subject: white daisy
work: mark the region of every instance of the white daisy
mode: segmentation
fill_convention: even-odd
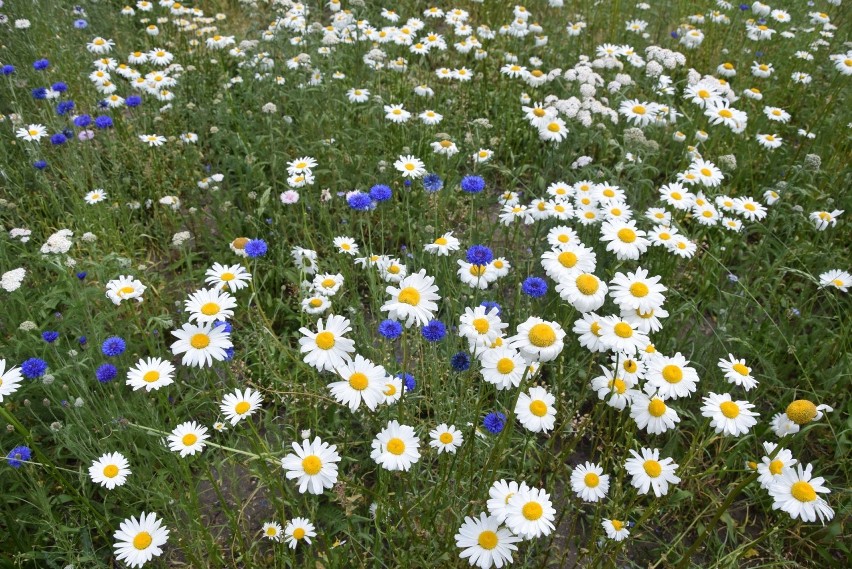
[[[301,446],[295,442],[291,443],[295,453],[290,453],[280,460],[282,467],[287,471],[286,475],[287,479],[298,479],[300,493],[308,492],[317,495],[322,494],[325,489],[332,488],[337,481],[338,473],[338,467],[336,463],[340,461],[341,457],[336,451],[336,446],[323,442],[317,436],[312,443],[304,439]]]
[[[233,425],[237,424],[241,420],[253,414],[260,406],[263,400],[262,395],[257,391],[247,388],[242,393],[238,388],[233,393],[227,394],[223,397],[220,408],[226,419]]]
[[[431,439],[429,446],[436,448],[439,454],[445,452],[449,454],[455,454],[457,449],[461,446],[464,441],[463,433],[454,426],[443,423],[429,432]]]
[[[117,486],[123,485],[131,472],[127,459],[120,453],[106,453],[93,462],[89,468],[89,475],[92,481],[111,490]]]
[[[419,461],[420,457],[419,448],[420,442],[411,426],[401,425],[393,419],[375,438],[372,443],[371,458],[386,470],[395,471],[401,470],[408,471],[413,464]]]
[[[202,451],[205,445],[205,440],[209,438],[207,434],[208,429],[193,421],[189,421],[176,426],[168,437],[170,451],[179,452],[182,458]]]
[[[658,449],[641,448],[641,454],[631,449],[632,458],[628,459],[625,464],[625,468],[632,477],[631,484],[642,494],[647,494],[652,487],[656,497],[665,496],[668,491],[669,484],[678,484],[681,479],[674,474],[678,466],[671,458],[660,459]]]
[[[583,464],[579,464],[573,469],[570,480],[572,488],[579,498],[586,502],[598,502],[602,500],[606,497],[609,487],[609,475],[603,474],[603,469],[598,465],[587,461]]]
[[[343,380],[330,383],[329,388],[337,401],[348,406],[352,412],[356,411],[363,402],[372,412],[384,399],[383,390],[387,373],[382,365],[377,365],[357,353],[354,360],[338,367],[334,370]]]
[[[525,428],[532,432],[548,432],[554,428],[556,411],[554,406],[555,400],[554,396],[541,387],[531,387],[528,392],[519,394],[514,411],[518,419]]]
[[[123,561],[133,568],[142,566],[153,558],[159,556],[164,552],[161,548],[168,541],[169,531],[155,513],[147,514],[143,511],[138,518],[132,517],[121,522],[120,527],[113,536],[116,541],[114,546],[117,561]]]
[[[500,527],[501,522],[498,518],[481,513],[478,519],[466,516],[463,524],[455,536],[456,545],[464,550],[459,554],[462,559],[468,558],[470,566],[475,565],[481,569],[490,569],[492,565],[499,568],[512,563],[512,552],[517,550],[517,546],[513,544],[522,540],[515,536],[507,529]]]
[[[346,363],[351,361],[350,353],[355,351],[354,341],[342,336],[351,330],[350,321],[344,317],[336,315],[330,315],[324,325],[323,319],[319,319],[317,333],[305,328],[300,328],[299,332],[305,336],[299,339],[300,352],[304,354],[303,361],[320,371],[332,371]]]
[[[556,511],[552,506],[549,494],[542,489],[532,488],[521,489],[509,498],[507,509],[506,524],[511,531],[523,539],[529,539],[548,535],[555,529],[554,522],[556,515]]]
[[[718,394],[711,392],[708,397],[703,398],[704,405],[701,410],[703,416],[711,419],[711,424],[717,434],[736,436],[747,434],[750,428],[756,424],[758,414],[749,410],[756,406],[746,401],[733,401],[730,394]]]
[[[174,365],[169,361],[158,358],[154,358],[140,359],[135,366],[128,371],[126,385],[133,387],[134,391],[144,388],[148,392],[155,390],[173,383],[173,376],[175,369]]]
[[[822,523],[833,518],[834,512],[825,499],[818,494],[827,494],[831,491],[824,486],[824,479],[820,477],[812,478],[812,465],[808,464],[804,469],[799,464],[788,469],[781,474],[779,479],[770,486],[769,492],[773,499],[773,509],[779,509],[789,513],[793,520],[800,518],[806,522],[815,522],[818,518]]]
[[[233,347],[230,336],[223,326],[217,326],[211,321],[200,326],[189,323],[184,324],[180,330],[172,331],[172,335],[179,339],[170,345],[174,355],[183,354],[182,364],[195,367],[203,367],[211,365],[213,360],[222,361],[228,357],[226,350]]]

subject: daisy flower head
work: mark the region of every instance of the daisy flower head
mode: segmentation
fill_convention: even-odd
[[[364,403],[371,412],[384,400],[383,389],[385,385],[384,380],[387,374],[383,366],[377,365],[357,353],[354,360],[337,367],[335,371],[343,380],[329,383],[329,389],[339,403],[347,405],[353,413]]]
[[[592,249],[588,248],[578,242],[574,243],[561,245],[541,255],[541,265],[549,277],[558,282],[569,279],[580,273],[593,273],[596,267],[596,255]]]
[[[106,453],[93,462],[89,468],[89,475],[93,483],[99,484],[110,490],[125,483],[127,476],[131,473],[127,459],[120,453]]]
[[[650,243],[645,237],[646,233],[636,228],[635,221],[621,222],[613,222],[607,221],[603,223],[601,230],[601,241],[607,242],[606,250],[615,253],[617,260],[638,260],[641,255],[646,251]]]
[[[385,105],[384,110],[386,114],[385,118],[390,121],[399,124],[406,122],[411,117],[411,113],[405,110],[402,104],[395,105]]]
[[[783,109],[777,107],[766,106],[764,109],[764,113],[769,120],[777,122],[786,123],[790,120],[791,116],[788,112]]]
[[[472,309],[467,307],[464,314],[460,317],[459,334],[469,340],[471,352],[478,348],[491,346],[497,338],[503,336],[503,330],[508,327],[507,323],[502,323],[498,315],[498,310],[495,306],[489,308],[481,305]]]
[[[540,318],[532,316],[517,327],[517,334],[508,339],[509,345],[518,350],[525,359],[531,362],[547,362],[556,359],[563,349],[565,333],[560,325],[556,322],[546,321]]]
[[[460,241],[452,235],[452,230],[438,237],[431,243],[424,246],[426,252],[440,256],[447,256],[452,252],[458,251],[460,248]]]
[[[659,283],[661,276],[649,277],[648,271],[640,267],[633,273],[616,273],[610,285],[609,294],[622,309],[640,310],[645,312],[660,308],[665,301],[663,293],[668,289]]]
[[[814,224],[817,230],[823,231],[829,227],[835,226],[837,222],[837,218],[845,211],[842,210],[833,210],[832,212],[822,211],[813,212],[809,214],[809,218]]]
[[[225,417],[232,425],[236,425],[239,421],[253,414],[260,406],[263,400],[262,395],[257,391],[247,387],[243,393],[238,389],[232,393],[224,395],[220,408]]]
[[[418,158],[412,155],[402,155],[394,162],[394,166],[401,174],[405,178],[409,178],[416,179],[421,177],[427,172],[424,163]]]
[[[356,241],[352,238],[345,236],[334,237],[333,244],[339,252],[353,256],[358,254],[359,250],[359,247]]]
[[[674,428],[676,423],[681,421],[675,410],[667,405],[665,401],[655,394],[648,396],[640,392],[633,394],[630,412],[630,416],[634,419],[639,429],[645,429],[650,434],[660,434]]]
[[[556,289],[562,299],[570,302],[575,309],[582,313],[590,312],[598,309],[604,304],[608,290],[607,285],[591,272],[578,272],[573,275],[558,282]]]
[[[600,339],[604,346],[610,350],[610,351],[632,355],[646,346],[649,342],[648,336],[640,331],[636,325],[617,316],[609,316],[600,320]]]
[[[463,550],[460,554],[461,559],[468,559],[470,566],[475,565],[481,569],[489,569],[493,566],[500,568],[513,562],[512,552],[517,550],[515,543],[522,540],[505,528],[501,527],[502,522],[499,518],[481,513],[478,519],[466,516],[464,522],[455,536],[456,545]]]
[[[822,288],[833,287],[843,292],[848,292],[848,287],[852,286],[852,276],[849,272],[837,269],[834,269],[823,273],[819,276],[820,286]]]
[[[389,405],[396,403],[401,397],[405,388],[401,377],[388,375],[384,380],[382,391],[383,399],[382,403]]]
[[[323,319],[319,319],[316,333],[304,327],[298,331],[304,336],[299,339],[300,352],[304,354],[303,361],[319,371],[332,371],[346,363],[351,361],[350,353],[355,352],[354,341],[343,336],[351,330],[350,322],[347,318],[337,315],[330,315],[324,324]]]
[[[311,538],[316,537],[315,526],[306,518],[297,517],[288,522],[284,530],[285,541],[291,549],[296,549],[298,544],[303,541],[307,544],[311,544]]]
[[[108,194],[102,189],[96,189],[87,193],[84,197],[85,203],[92,205],[100,202],[105,200]]]
[[[602,341],[602,324],[605,319],[594,312],[583,313],[581,318],[575,321],[572,330],[577,335],[580,345],[592,352],[604,352],[608,350],[608,346]]]
[[[392,298],[381,306],[381,311],[388,312],[389,318],[405,323],[405,327],[410,327],[414,324],[425,325],[433,318],[438,306],[436,301],[440,299],[434,277],[426,276],[426,270],[422,269],[417,273],[411,274],[400,281],[398,287],[388,286],[385,290]]]
[[[821,420],[824,414],[823,411],[828,412],[832,412],[833,408],[825,404],[817,405],[810,401],[805,399],[800,399],[792,402],[787,406],[784,415],[786,419],[799,427],[803,426],[813,421]],[[794,431],[798,433],[798,429]]]
[[[232,293],[247,287],[253,276],[247,270],[240,265],[223,265],[219,263],[214,263],[212,267],[205,272],[206,277],[205,282],[212,287],[217,287],[221,289],[228,288]]]
[[[687,190],[680,182],[673,182],[669,184],[663,185],[660,189],[660,194],[663,202],[679,210],[686,211],[692,208],[694,201],[694,195]]]
[[[319,274],[315,275],[312,284],[314,293],[326,296],[334,296],[339,290],[343,284],[344,278],[342,274],[339,273],[335,274],[327,273],[325,274]]]
[[[791,451],[783,448],[776,451],[777,445],[770,442],[762,442],[766,455],[762,457],[761,463],[757,464],[757,470],[759,474],[758,480],[762,487],[768,490],[774,482],[779,481],[782,473],[789,469],[798,462],[793,456]],[[770,457],[774,452],[774,457]]]
[[[526,363],[524,359],[516,349],[505,345],[486,350],[480,355],[481,372],[485,381],[496,386],[499,391],[519,386],[524,374]]]
[[[332,488],[338,479],[338,468],[337,463],[342,459],[336,450],[336,446],[323,442],[317,436],[311,443],[306,438],[300,445],[293,441],[292,446],[295,452],[290,453],[281,460],[282,467],[287,471],[286,475],[287,479],[297,479],[300,493],[308,492],[315,495],[322,494],[325,489]]]
[[[281,539],[282,528],[280,524],[276,522],[265,522],[262,527],[262,533],[263,537],[277,542]]]
[[[513,495],[522,490],[527,490],[529,486],[524,482],[519,483],[514,481],[507,481],[501,479],[493,483],[489,490],[489,498],[487,502],[487,507],[490,514],[498,519],[501,523],[504,522],[507,514],[509,500]]]
[[[542,141],[559,143],[566,138],[569,132],[567,128],[564,120],[558,117],[552,117],[538,127],[539,136]]]
[[[628,537],[629,535],[628,523],[615,519],[604,519],[601,524],[605,531],[608,538],[617,542],[622,541]]]
[[[363,103],[368,101],[371,92],[367,89],[363,89],[351,88],[346,93],[348,100],[352,103]]]
[[[372,443],[371,458],[386,470],[395,471],[408,471],[414,463],[418,462],[420,458],[419,446],[420,442],[412,427],[405,425],[400,425],[396,420],[392,420],[375,438]]]
[[[164,551],[160,548],[168,541],[169,531],[162,523],[162,519],[158,519],[157,514],[142,512],[138,519],[132,516],[120,523],[120,528],[113,536],[116,541],[114,547],[117,561],[123,561],[132,568],[141,567],[155,557],[160,556]]]
[[[194,421],[179,424],[168,437],[170,451],[179,452],[182,458],[191,455],[201,452],[206,444],[204,441],[209,438],[208,429]]]
[[[147,134],[149,135],[142,134],[144,135],[139,135],[139,139],[143,142],[148,144],[149,147],[159,147],[163,145],[167,140],[164,136],[155,134]]]
[[[464,440],[463,434],[454,426],[443,423],[430,431],[430,439],[429,446],[437,449],[438,454],[444,453],[455,454],[457,449],[463,444]]]
[[[609,487],[609,475],[603,474],[603,468],[598,465],[587,461],[583,464],[577,465],[572,471],[570,480],[572,489],[579,498],[586,502],[594,503],[602,500],[606,497]]]
[[[749,197],[740,198],[738,197],[733,200],[734,204],[733,205],[734,212],[750,221],[761,220],[765,218],[767,214],[767,210],[764,205]]]
[[[132,387],[134,391],[144,388],[147,393],[173,383],[173,376],[175,369],[174,365],[170,362],[157,357],[141,358],[135,366],[129,370],[127,375],[126,384]]]
[[[531,387],[527,393],[519,393],[514,412],[523,427],[532,432],[548,432],[554,428],[556,411],[554,405],[556,398],[542,387]]]
[[[596,391],[599,400],[606,401],[607,405],[619,410],[624,410],[627,405],[631,402],[631,398],[635,393],[634,387],[636,383],[636,378],[613,373],[608,367],[601,366],[603,374],[592,379],[591,384],[591,388]]]
[[[689,366],[689,361],[678,352],[673,356],[659,356],[648,362],[645,375],[646,382],[646,389],[656,393],[663,399],[675,399],[688,397],[696,391],[696,385],[699,380],[698,375],[694,368]]]
[[[682,235],[674,235],[670,241],[666,245],[666,249],[673,254],[683,258],[691,258],[697,250],[697,245],[695,242],[691,241]]]
[[[720,185],[724,178],[724,177],[720,169],[711,162],[702,159],[698,159],[693,162],[690,167],[690,172],[694,173],[698,178],[698,180],[702,185],[710,187],[716,187]]]
[[[194,367],[203,367],[212,365],[213,360],[222,361],[228,358],[227,350],[233,347],[229,333],[224,326],[216,326],[216,322],[210,321],[200,325],[189,323],[184,324],[180,330],[170,332],[178,339],[170,345],[173,355],[183,354],[182,364]]]
[[[122,301],[136,298],[140,302],[144,301],[142,297],[147,287],[140,281],[128,275],[126,276],[121,276],[108,282],[106,286],[106,295],[114,304],[119,305]]]
[[[4,397],[11,395],[19,389],[21,381],[23,377],[19,368],[12,366],[7,371],[6,366],[7,364],[5,359],[0,359],[0,403],[2,403]]]
[[[520,488],[517,492],[510,497],[508,502],[505,522],[509,529],[520,538],[528,540],[534,538],[548,535],[555,529],[554,522],[556,515],[556,511],[553,507],[548,493],[542,489],[534,488]]]
[[[31,141],[38,142],[43,138],[47,136],[47,129],[44,125],[36,124],[31,124],[26,127],[20,128],[16,131],[16,137],[20,138],[26,141]]]
[[[322,314],[333,306],[327,296],[317,294],[301,300],[301,307],[303,311],[309,314]]]
[[[727,382],[742,387],[747,391],[751,390],[758,385],[758,381],[752,376],[752,369],[746,365],[745,359],[734,358],[733,354],[729,354],[727,359],[721,358],[717,365],[724,373]]]
[[[234,313],[232,309],[237,306],[236,300],[227,291],[223,291],[221,289],[202,289],[192,293],[185,302],[185,311],[190,313],[189,318],[190,322],[195,321],[200,324],[218,321],[225,321],[232,317]]]
[[[641,454],[631,449],[632,458],[628,459],[625,464],[625,468],[632,477],[631,484],[642,494],[646,494],[652,489],[656,497],[666,496],[670,484],[677,485],[681,479],[674,474],[678,466],[670,457],[660,460],[659,449],[641,448]]]
[[[779,509],[789,514],[794,520],[798,518],[806,522],[815,522],[818,517],[821,523],[834,518],[834,511],[819,494],[827,494],[831,492],[824,484],[824,477],[812,477],[812,465],[808,464],[804,469],[799,464],[782,472],[779,479],[772,483],[769,488],[769,492],[773,499],[773,509]]]

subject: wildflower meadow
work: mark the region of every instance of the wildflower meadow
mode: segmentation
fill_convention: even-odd
[[[198,0],[194,1],[0,0],[0,568],[274,567],[339,568],[849,568],[852,341],[852,166],[852,13],[846,0],[734,4],[725,0],[533,0],[523,5],[497,0]]]

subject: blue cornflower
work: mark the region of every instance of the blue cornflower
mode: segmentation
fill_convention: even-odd
[[[547,292],[548,288],[546,281],[539,277],[527,277],[522,284],[522,292],[530,297],[537,298],[544,296]]]
[[[226,348],[225,351],[225,356],[223,361],[229,361],[233,359],[235,353],[235,349],[232,347],[230,348]]]
[[[29,379],[35,379],[44,375],[49,365],[43,360],[39,358],[29,358],[21,364],[21,368],[20,369],[22,374]]]
[[[113,336],[108,338],[102,343],[101,350],[104,355],[108,357],[114,357],[122,354],[126,348],[126,343],[121,337]]]
[[[492,308],[498,309],[496,314],[498,317],[502,315],[502,308],[500,304],[496,302],[492,301],[483,301],[479,304],[486,308],[486,314],[490,312]]]
[[[469,355],[465,352],[458,352],[451,357],[451,367],[456,371],[460,372],[468,370],[470,367],[470,359]]]
[[[468,193],[479,193],[483,191],[485,187],[485,182],[482,177],[473,175],[469,175],[464,177],[461,182],[461,186],[462,190]]]
[[[45,59],[39,59],[33,63],[33,68],[36,70],[43,70],[49,67],[50,63],[49,60]]]
[[[371,199],[377,202],[381,202],[389,200],[392,198],[392,191],[390,187],[382,184],[378,184],[370,188],[369,195]]]
[[[215,328],[221,328],[223,332],[231,333],[233,330],[233,326],[229,322],[221,320],[216,320],[218,321],[214,321],[213,326]]]
[[[86,278],[87,274],[88,273],[84,271],[82,272],[78,272],[76,275],[76,277],[80,280],[82,280]]]
[[[55,331],[46,331],[41,334],[43,340],[48,343],[52,343],[58,339],[59,333]]]
[[[741,4],[740,3],[739,8],[742,11],[746,11],[750,10],[750,5],[746,4]]]
[[[7,64],[5,66],[4,64],[0,70],[2,74],[7,76],[12,74],[15,72],[15,68],[13,65]]]
[[[96,127],[100,129],[104,129],[113,127],[113,121],[111,117],[104,115],[102,115],[95,118],[94,123]]]
[[[31,90],[31,94],[34,99],[38,100],[42,100],[46,99],[47,93],[47,89],[44,87],[39,87]]]
[[[32,453],[30,448],[26,446],[16,446],[8,454],[6,458],[7,461],[10,466],[17,469],[22,465],[22,461],[28,461],[32,458]]]
[[[401,373],[397,374],[396,377],[402,380],[404,391],[413,391],[416,387],[416,382],[415,378],[411,375],[402,371]]]
[[[384,337],[393,340],[401,336],[403,329],[402,325],[398,322],[393,320],[388,319],[381,322],[378,327],[378,332]]]
[[[84,128],[89,126],[92,122],[92,119],[90,115],[84,114],[85,115],[80,115],[74,118],[73,121],[74,125],[80,128]]]
[[[107,383],[111,381],[116,377],[118,372],[116,367],[113,365],[108,363],[104,363],[97,368],[96,372],[96,376],[97,380],[101,383]]]
[[[46,161],[42,160],[38,160],[33,163],[33,165],[36,169],[41,170],[45,169],[48,165]]]
[[[68,100],[70,101],[62,101],[57,104],[56,109],[56,113],[59,115],[63,115],[75,108],[75,102]]]
[[[422,182],[425,190],[429,192],[435,192],[440,191],[443,187],[443,181],[439,175],[434,173],[429,173],[423,178]]]
[[[98,101],[97,105],[99,109],[105,109],[109,108],[109,106],[108,102],[104,99]]]
[[[66,92],[68,88],[66,83],[62,82],[55,82],[51,87],[52,90],[61,93]]]
[[[251,258],[255,258],[263,256],[267,253],[268,247],[267,243],[261,239],[251,239],[245,246],[244,250],[247,256]]]
[[[412,181],[409,179],[405,179],[403,183],[405,187],[409,187],[412,185]]]
[[[54,145],[60,145],[64,144],[67,140],[67,138],[64,134],[60,133],[55,133],[57,134],[52,135],[50,139],[50,142]]]
[[[83,19],[77,19],[79,20],[75,20],[73,26],[77,29],[85,29],[88,25],[87,21]]]
[[[505,414],[498,412],[492,412],[485,416],[483,420],[483,425],[491,434],[499,434],[505,426],[506,420]]]
[[[371,209],[373,204],[371,197],[363,192],[354,192],[347,198],[347,202],[350,208],[357,211],[365,211]]]
[[[125,103],[127,107],[135,107],[139,106],[142,102],[142,97],[137,95],[132,95],[125,98]]]
[[[433,319],[421,329],[421,334],[427,341],[434,342],[440,341],[446,336],[447,330],[445,325],[439,320]]]
[[[85,346],[87,343],[87,337],[85,336],[81,336],[78,340],[78,341],[81,346]]]
[[[467,262],[476,265],[486,265],[493,260],[493,253],[490,248],[482,245],[472,245],[467,251],[466,256]]]

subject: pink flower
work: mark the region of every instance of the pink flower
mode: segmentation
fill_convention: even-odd
[[[298,192],[293,190],[288,190],[280,194],[280,199],[283,204],[288,205],[296,204],[299,200],[300,196]]]

